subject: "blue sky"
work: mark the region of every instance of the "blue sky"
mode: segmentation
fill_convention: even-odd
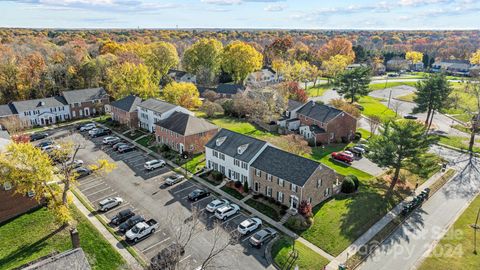
[[[480,0],[367,0],[259,0],[80,0],[0,0],[0,27],[97,28],[249,28],[324,29],[480,29]]]

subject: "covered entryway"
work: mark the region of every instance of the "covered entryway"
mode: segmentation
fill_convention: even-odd
[[[90,115],[90,111],[89,108],[84,108],[84,114],[85,116],[89,116]]]
[[[290,208],[293,209],[297,209],[299,205],[299,200],[297,196],[293,195],[291,195],[290,198]]]

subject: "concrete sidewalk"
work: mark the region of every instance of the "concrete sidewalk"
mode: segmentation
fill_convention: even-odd
[[[105,227],[80,201],[76,196],[72,194],[74,204],[80,211],[93,225],[106,239],[117,251],[124,259],[127,263],[130,269],[137,270],[142,270],[143,268],[138,262],[120,242],[108,231]]]
[[[348,257],[353,255],[363,246],[367,243],[391,221],[397,216],[399,215],[403,207],[403,203],[399,203],[383,217],[378,221],[371,227],[361,236],[356,240],[346,249],[342,253],[336,257],[327,265],[326,270],[337,270],[339,265],[344,263],[347,261]],[[416,189],[416,194],[418,194],[424,189],[430,186],[442,176],[445,172],[438,172],[427,180],[420,186]]]

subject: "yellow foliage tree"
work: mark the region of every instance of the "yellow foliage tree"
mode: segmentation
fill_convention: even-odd
[[[113,98],[119,99],[132,94],[136,95],[144,99],[146,99],[158,96],[158,80],[150,69],[146,66],[142,64],[136,65],[132,63],[126,62],[125,63],[113,66],[107,70],[107,82],[106,89]]]
[[[474,53],[472,55],[470,59],[470,63],[474,65],[480,65],[480,49],[478,50]]]
[[[188,83],[180,82],[182,83],[173,82],[169,84],[164,88],[163,93],[164,99],[168,102],[190,109],[198,107],[202,104],[199,98],[199,91],[193,83]]]
[[[423,53],[416,51],[407,51],[406,54],[405,59],[408,60],[412,61],[413,64],[418,63],[423,61]]]
[[[238,83],[242,82],[250,73],[261,68],[263,63],[263,55],[257,51],[254,47],[248,44],[241,41],[234,41],[225,47],[224,50],[222,60],[222,66],[225,72],[231,74],[235,82]]]
[[[342,72],[343,72],[350,62],[350,58],[347,56],[340,54],[338,54],[325,61],[322,63],[322,67],[326,76],[330,78],[335,78]]]

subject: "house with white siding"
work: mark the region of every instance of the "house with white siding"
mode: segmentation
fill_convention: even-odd
[[[70,105],[66,101],[64,97],[60,96],[55,96],[53,97],[30,100],[20,101],[16,101],[11,103],[15,108],[19,118],[27,125],[32,126],[43,126],[53,124],[64,121],[70,119]]]
[[[140,128],[147,130],[150,132],[155,132],[155,123],[160,121],[166,119],[175,112],[182,112],[194,116],[194,113],[183,107],[166,102],[161,100],[151,98],[144,101],[137,105],[138,121]]]

